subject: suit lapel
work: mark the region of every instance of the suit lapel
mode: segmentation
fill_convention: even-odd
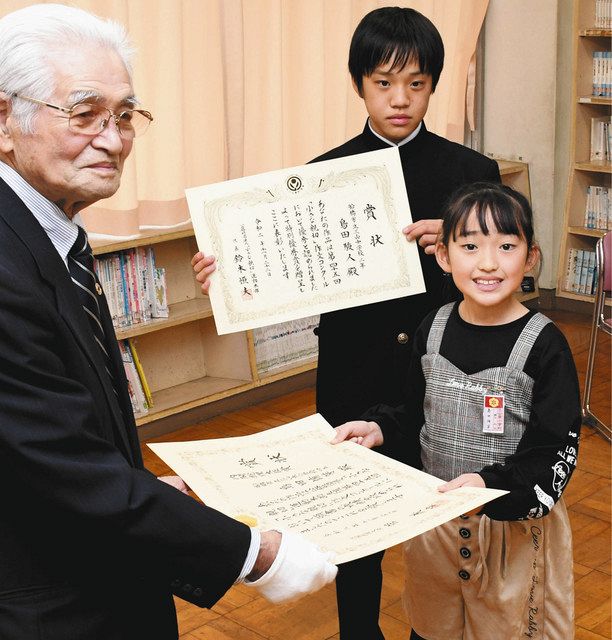
[[[126,432],[126,424],[131,414],[131,406],[123,403],[123,413],[130,412],[125,421],[121,413],[119,402],[114,392],[99,349],[94,340],[93,335],[65,265],[44,230],[30,211],[12,190],[0,178],[0,200],[4,203],[0,208],[0,215],[24,243],[37,264],[41,276],[55,291],[58,311],[70,329],[77,343],[88,359],[97,375],[106,397],[113,418],[117,444],[130,463],[134,464],[133,451]],[[122,366],[119,371],[123,373],[123,366],[115,343],[111,347],[113,364]],[[104,304],[105,312],[108,316],[108,309]],[[111,319],[104,327],[106,331]],[[109,335],[114,340],[114,332]]]

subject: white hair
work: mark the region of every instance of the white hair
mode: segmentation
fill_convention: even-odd
[[[51,71],[50,55],[56,55],[69,47],[95,44],[114,51],[119,55],[131,80],[132,76],[131,60],[133,55],[133,48],[122,25],[77,8],[59,4],[35,4],[13,12],[0,19],[0,88],[12,101],[12,113],[22,130],[27,133],[32,132],[33,120],[40,106],[29,101],[16,99],[14,94],[21,94],[47,102],[56,90],[54,75]]]

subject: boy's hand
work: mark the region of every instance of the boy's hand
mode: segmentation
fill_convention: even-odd
[[[402,230],[408,240],[411,241],[415,240],[424,249],[426,254],[431,255],[435,253],[435,248],[438,237],[442,227],[442,221],[439,219],[423,219],[409,225]]]
[[[216,260],[214,256],[206,256],[201,252],[197,252],[190,261],[196,275],[196,280],[201,283],[201,292],[207,295],[210,285],[210,276],[216,269]]]
[[[485,488],[486,486],[482,477],[476,473],[470,473],[466,474],[463,474],[439,487],[438,486],[438,491],[444,493],[464,486],[471,487]],[[479,513],[482,509],[482,507],[478,507],[466,513],[465,515],[470,516]]]
[[[189,496],[189,488],[183,480],[178,476],[159,476],[158,479],[163,482],[175,488],[185,494]]]
[[[335,428],[335,436],[331,443],[336,444],[348,440],[369,448],[382,445],[384,440],[382,432],[378,424],[374,422],[361,420],[347,422]]]

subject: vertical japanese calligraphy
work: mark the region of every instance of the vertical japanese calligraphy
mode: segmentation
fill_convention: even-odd
[[[187,190],[187,198],[198,244],[203,253],[216,255],[218,268],[213,278],[210,294],[218,334],[264,326],[333,310],[424,292],[424,285],[416,245],[407,242],[401,231],[411,220],[397,148],[383,150],[214,184]]]

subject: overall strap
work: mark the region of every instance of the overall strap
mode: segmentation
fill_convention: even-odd
[[[429,332],[427,342],[427,353],[438,353],[448,318],[449,318],[453,308],[456,303],[452,302],[445,305],[439,309],[434,319]]]
[[[536,313],[527,323],[523,329],[510,355],[506,366],[510,368],[522,371],[533,346],[535,342],[542,330],[551,320],[540,313]]]

